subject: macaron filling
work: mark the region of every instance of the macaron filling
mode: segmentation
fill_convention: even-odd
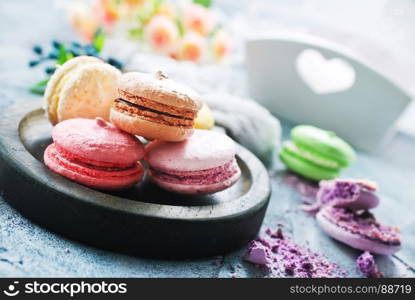
[[[240,170],[235,158],[230,161],[224,165],[208,169],[197,171],[180,171],[162,170],[154,168],[150,168],[151,175],[156,178],[162,181],[172,183],[188,185],[199,185],[212,184],[219,183],[231,178],[235,175],[240,172]]]
[[[346,208],[343,208],[331,206],[326,206],[319,212],[320,216],[327,220],[330,223],[353,234],[357,234],[362,238],[373,241],[379,242],[386,245],[398,246],[401,244],[399,228],[395,227],[382,225],[377,221],[371,213],[365,210],[357,211],[353,211]]]
[[[325,155],[323,155],[314,150],[300,146],[291,141],[287,141],[289,142],[284,143],[284,150],[295,156],[299,159],[305,160],[309,163],[316,165],[322,168],[337,170],[342,167],[340,163],[333,159]]]
[[[198,111],[177,107],[171,106],[154,101],[153,100],[129,94],[122,98],[115,99],[113,108],[118,111],[134,116],[139,116],[139,117],[149,121],[170,126],[178,126],[186,128],[192,128]],[[121,94],[128,94],[124,92]]]
[[[54,91],[52,95],[50,103],[50,107],[48,109],[50,114],[49,115],[51,119],[52,123],[54,123],[54,124],[58,122],[57,117],[57,113],[59,102],[63,88],[66,84],[71,78],[71,75],[69,71],[68,74],[64,74],[58,81],[56,84]],[[74,69],[75,67],[71,68]]]
[[[123,177],[135,175],[140,174],[142,170],[141,166],[136,162],[128,166],[121,167],[112,165],[111,167],[103,163],[92,162],[92,161],[77,157],[62,148],[55,143],[53,143],[46,150],[49,158],[55,161],[57,164],[62,166],[66,169],[76,173],[79,173],[93,177],[105,178],[112,177]]]

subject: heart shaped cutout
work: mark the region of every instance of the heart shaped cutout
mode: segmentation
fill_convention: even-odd
[[[305,49],[297,56],[296,67],[298,73],[306,85],[316,94],[327,94],[345,91],[351,88],[354,84],[356,75],[353,67],[347,62],[340,58],[327,59],[318,51],[314,49]]]

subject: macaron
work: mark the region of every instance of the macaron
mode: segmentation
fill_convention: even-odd
[[[194,121],[198,112],[202,106],[197,93],[191,89],[168,78],[165,74],[158,72],[154,75],[136,72],[131,72],[123,74],[118,82],[118,95],[111,109],[110,116],[111,122],[121,129],[132,134],[144,137],[148,139],[159,139],[165,141],[178,142],[190,137],[193,133]]]
[[[367,251],[377,254],[390,255],[400,250],[401,246],[400,230],[396,227],[388,226],[380,224],[371,213],[365,210],[354,211],[346,208],[337,207],[332,205],[326,205],[316,214],[316,219],[323,231],[333,238],[356,249]]]
[[[292,141],[285,142],[280,152],[280,159],[290,170],[306,178],[317,181],[326,179],[333,179],[339,176],[341,170],[351,164],[355,159],[356,155],[352,147],[332,132],[323,130],[309,125],[300,125],[295,127],[291,131],[291,135]]]
[[[209,130],[213,128],[215,124],[215,122],[212,111],[211,110],[206,104],[203,104],[203,105],[199,112],[198,113],[194,123],[194,127],[198,129],[204,129]]]
[[[95,57],[85,56],[80,56],[74,58],[59,66],[48,82],[44,95],[45,109],[48,118],[52,124],[56,124],[64,120],[75,118],[86,118],[93,119],[96,117],[101,117],[106,120],[109,120],[109,112],[117,92],[116,83],[121,73],[119,70]]]
[[[367,210],[377,207],[380,201],[376,193],[378,189],[376,183],[367,180],[349,179],[338,179],[334,180],[323,180],[319,182],[319,189],[316,196],[316,201],[321,205],[325,205],[329,204],[354,210],[358,210],[362,209]]]
[[[122,189],[130,187],[141,180],[144,174],[143,169],[138,160],[142,159],[145,153],[144,147],[136,137],[127,133],[123,132],[101,118],[97,118],[94,120],[88,119],[76,118],[61,122],[54,127],[52,133],[53,143],[46,148],[44,155],[44,161],[47,167],[53,171],[69,179],[87,186],[104,190],[113,190]]]
[[[191,137],[182,142],[154,142],[157,144],[149,147],[147,153],[147,160],[149,167],[150,178],[161,187],[167,190],[185,194],[209,194],[221,191],[228,188],[237,182],[241,175],[241,171],[235,157],[236,153],[236,146],[232,139],[224,134],[213,131],[196,129]]]

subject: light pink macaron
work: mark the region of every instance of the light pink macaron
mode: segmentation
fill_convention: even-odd
[[[149,166],[151,179],[161,187],[171,191],[187,194],[208,194],[221,191],[235,184],[240,177],[241,173],[240,169],[235,157],[236,153],[236,146],[232,139],[221,133],[205,130],[195,130],[194,134],[185,141],[176,143],[172,142],[156,142],[148,147],[147,159]]]
[[[110,123],[106,122],[100,118],[94,120],[77,118],[64,121],[55,126],[52,133],[53,143],[46,148],[44,155],[44,162],[51,170],[78,183],[95,188],[107,190],[123,189],[133,185],[142,179],[144,173],[141,164],[137,161],[142,159],[145,153],[144,147],[136,137],[120,130]]]

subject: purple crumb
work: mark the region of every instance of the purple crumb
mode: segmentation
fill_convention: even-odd
[[[383,277],[383,274],[379,271],[374,259],[374,257],[367,251],[365,251],[357,258],[356,263],[359,270],[367,277],[375,278],[379,278]]]
[[[313,252],[308,248],[297,244],[289,237],[284,234],[279,227],[275,232],[270,229],[265,230],[267,236],[260,236],[257,240],[250,242],[245,259],[252,263],[261,265],[267,270],[270,277],[285,277],[287,276],[299,278],[312,278],[335,277],[345,277],[347,273],[336,264],[328,261],[326,257],[320,254]]]
[[[249,247],[246,255],[245,258],[246,261],[256,264],[263,265],[269,264],[272,260],[270,259],[269,250],[269,249],[260,242],[258,241],[252,241]]]

